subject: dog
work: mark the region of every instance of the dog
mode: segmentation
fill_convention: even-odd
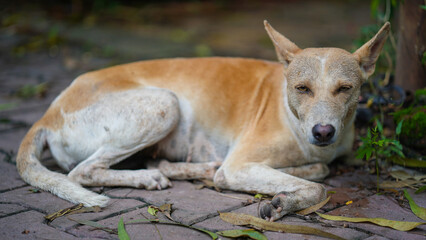
[[[224,57],[152,60],[120,65],[84,74],[80,76],[54,100],[43,117],[32,126],[22,141],[16,160],[20,176],[29,184],[52,193],[73,203],[82,203],[86,206],[106,206],[109,198],[86,189],[81,186],[125,186],[149,189],[163,189],[171,186],[169,179],[212,179],[218,188],[247,192],[268,194],[275,197],[261,208],[260,213],[262,218],[272,221],[279,219],[287,213],[306,208],[323,200],[326,196],[325,188],[319,183],[311,181],[323,179],[329,171],[327,166],[333,159],[351,154],[354,137],[354,121],[361,84],[374,72],[375,64],[388,35],[390,24],[386,23],[374,37],[353,53],[337,48],[313,48],[301,49],[274,29],[265,20],[264,25],[275,48],[279,62],[241,58],[228,58]],[[109,167],[142,150],[155,161],[154,168],[135,170],[114,170]],[[40,162],[42,151],[47,145],[60,167],[70,172],[66,175],[48,170]]]

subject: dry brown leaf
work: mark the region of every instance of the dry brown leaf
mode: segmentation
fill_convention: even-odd
[[[307,215],[316,211],[321,208],[330,200],[331,196],[328,196],[326,199],[321,202],[317,204],[307,208],[300,211],[296,212],[296,214],[303,215]]]
[[[159,209],[167,218],[173,221],[175,220],[171,217],[172,204],[165,204],[161,206],[160,205]]]
[[[200,180],[203,182],[204,186],[205,187],[216,190],[217,192],[221,192],[221,190],[216,186],[212,180],[204,179]]]
[[[401,180],[406,180],[411,179],[419,181],[423,179],[426,179],[426,175],[413,175],[406,172],[402,170],[396,170],[398,171],[393,171],[389,173],[393,178]]]
[[[51,214],[45,216],[44,218],[49,222],[50,222],[59,217],[64,216],[81,209],[83,208],[83,204],[80,203],[80,204],[70,207],[63,209],[60,210]]]
[[[414,186],[426,182],[423,180],[424,181],[419,181],[407,179],[408,180],[394,181],[385,181],[379,184],[379,187],[382,188],[399,188],[408,187],[412,187]]]
[[[72,214],[76,214],[83,213],[92,212],[97,213],[102,211],[101,207],[97,206],[92,206],[94,207],[85,207],[83,208],[69,213],[70,215]]]

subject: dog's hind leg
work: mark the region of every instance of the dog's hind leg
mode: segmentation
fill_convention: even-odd
[[[131,155],[141,147],[143,146],[139,146],[132,151],[114,150],[107,150],[104,148],[99,149],[97,152],[73,169],[68,175],[72,180],[86,186],[128,186],[138,188],[144,188],[150,190],[156,189],[160,190],[171,186],[170,181],[158,170],[113,170],[108,168],[112,165]]]
[[[80,120],[73,127],[71,131],[65,132],[60,139],[74,136],[81,132],[82,136],[68,141],[75,143],[72,147],[74,156],[80,151],[84,151],[86,145],[90,145],[92,154],[78,164],[67,176],[72,180],[86,186],[127,186],[150,189],[162,189],[171,185],[170,181],[158,170],[113,170],[108,168],[133,154],[158,142],[168,135],[177,125],[179,118],[179,105],[178,100],[172,92],[166,90],[149,88],[110,94],[92,105],[90,109],[69,117]]]
[[[148,169],[157,169],[167,177],[171,179],[181,180],[198,179],[207,179],[212,180],[216,172],[217,168],[220,168],[221,162],[194,163],[178,162],[170,162],[166,160],[162,160],[160,161],[153,161],[148,163]]]

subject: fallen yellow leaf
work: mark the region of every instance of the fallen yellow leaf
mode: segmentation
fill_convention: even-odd
[[[420,206],[417,205],[409,194],[405,189],[404,191],[404,195],[405,197],[409,202],[410,207],[413,213],[417,216],[423,220],[426,220],[426,208],[424,208]]]
[[[412,222],[400,221],[390,220],[382,218],[355,218],[349,217],[335,216],[323,214],[317,212],[316,214],[317,214],[321,217],[328,220],[338,221],[357,222],[370,222],[381,226],[390,227],[397,230],[402,231],[408,231],[413,229],[420,225],[425,224],[426,223],[418,222]]]
[[[344,204],[349,205],[353,203],[353,201],[351,200],[348,201]]]

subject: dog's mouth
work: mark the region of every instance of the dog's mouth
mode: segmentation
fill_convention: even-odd
[[[315,145],[319,147],[325,147],[330,145],[334,142],[330,141],[327,141],[329,142],[318,142],[312,143]]]
[[[334,143],[336,142],[332,139],[331,139],[327,141],[319,141],[315,139],[310,139],[310,143],[313,145],[320,147],[326,147],[332,145]]]

